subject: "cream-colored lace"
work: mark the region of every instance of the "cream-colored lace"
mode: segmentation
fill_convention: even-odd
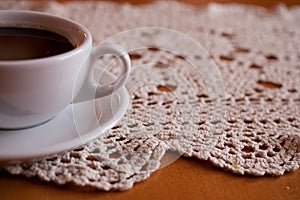
[[[176,151],[185,156],[199,158],[234,173],[260,176],[268,174],[273,175],[281,175],[288,171],[295,170],[299,167],[300,157],[300,28],[300,7],[287,9],[283,6],[279,7],[271,12],[259,7],[213,4],[201,9],[173,2],[161,2],[139,6],[106,2],[82,2],[58,3],[54,2],[38,3],[14,2],[1,2],[0,9],[23,9],[45,11],[73,19],[87,26],[92,32],[95,42],[101,42],[108,38],[115,40],[122,36],[112,36],[118,33],[136,28],[151,26],[169,28],[186,34],[202,45],[210,57],[202,58],[203,54],[191,53],[191,47],[186,46],[181,55],[155,47],[150,47],[159,31],[139,35],[135,41],[119,41],[122,46],[129,47],[131,42],[147,48],[133,50],[129,52],[132,58],[133,68],[127,88],[131,96],[130,106],[126,115],[112,130],[86,145],[69,152],[36,161],[5,165],[1,167],[9,173],[35,177],[60,184],[73,183],[80,186],[92,187],[103,190],[123,190],[131,188],[134,183],[144,180],[154,171],[159,169],[161,160],[168,150]],[[224,86],[224,95],[218,99],[212,98],[204,77],[195,70],[189,60],[214,60],[220,70]],[[221,113],[223,117],[220,121],[214,121],[213,114],[216,110],[216,102],[221,102]],[[178,45],[174,41],[173,50]]]

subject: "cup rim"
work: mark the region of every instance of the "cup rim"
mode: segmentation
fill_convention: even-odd
[[[81,43],[73,49],[69,51],[65,52],[55,55],[46,57],[38,58],[23,59],[13,60],[0,60],[0,68],[7,67],[14,65],[18,66],[20,64],[32,64],[36,63],[41,62],[56,60],[60,60],[68,58],[83,51],[84,49],[90,47],[88,46],[92,44],[92,38],[91,34],[89,30],[79,23],[70,19],[56,15],[50,14],[50,13],[34,11],[14,10],[0,10],[0,18],[2,16],[1,15],[10,14],[21,15],[19,14],[27,15],[31,15],[37,17],[45,17],[49,19],[60,21],[62,21],[69,24],[75,28],[77,28],[85,38],[82,43]]]

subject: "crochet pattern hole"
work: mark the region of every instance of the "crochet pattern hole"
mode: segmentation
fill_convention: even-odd
[[[169,65],[161,62],[157,62],[154,66],[154,68],[156,68],[160,69],[168,67]]]
[[[158,85],[157,88],[159,91],[164,92],[172,92],[177,88],[175,86],[167,85],[163,86],[165,85]]]
[[[273,151],[278,153],[278,151],[279,153],[281,149],[279,147],[275,147],[274,146]]]
[[[253,120],[247,119],[245,119],[243,120],[245,124],[249,124],[253,123]]]
[[[261,67],[263,66],[253,63],[248,67],[251,69],[255,69],[259,70],[263,68]]]
[[[238,121],[234,119],[230,119],[226,121],[231,124],[232,124],[237,122]]]
[[[70,163],[70,160],[68,159],[61,159],[61,162],[66,164]]]
[[[235,47],[235,52],[238,53],[249,53],[250,51],[250,49],[241,47]]]
[[[269,157],[274,157],[276,154],[273,152],[268,152],[267,155]]]
[[[95,156],[90,155],[86,157],[86,160],[93,161],[97,161],[99,160],[94,157]]]
[[[272,54],[268,55],[267,54],[266,58],[271,61],[275,61],[278,60],[278,57]]]
[[[265,87],[263,88],[272,89],[278,89],[282,87],[282,84],[276,83],[275,83],[268,81],[259,80],[258,82],[257,80],[257,84],[260,84],[258,85]]]
[[[196,96],[199,98],[208,98],[209,96],[205,94],[197,94]]]
[[[97,170],[97,168],[92,162],[91,164],[87,164],[87,166],[94,170]],[[90,178],[89,181],[92,181]]]
[[[259,148],[261,150],[267,150],[268,148],[268,146],[264,144],[262,145],[260,145]]]
[[[232,155],[235,155],[237,153],[235,152],[232,150],[231,149],[228,153]]]
[[[233,144],[231,143],[224,143],[224,146],[226,146],[230,148],[231,149],[235,148]]]
[[[177,58],[181,60],[186,60],[186,57],[182,55],[176,55],[175,58]]]
[[[294,89],[288,89],[288,92],[293,93],[297,93],[297,90],[293,88]]]
[[[154,47],[149,47],[148,50],[156,52],[156,51],[160,51],[160,49],[156,47],[152,46]]]
[[[291,117],[289,117],[288,120],[290,122],[292,122],[296,120],[295,118]]]
[[[222,31],[221,36],[229,39],[232,39],[234,35],[230,33],[223,32]]]
[[[251,159],[252,158],[251,154],[245,154],[241,156],[245,159]]]
[[[248,153],[253,153],[254,152],[254,148],[251,146],[245,146],[242,150],[243,152]]]
[[[85,150],[84,149],[84,147],[80,147],[78,148],[73,150],[73,151],[78,152]]]
[[[254,88],[254,91],[258,93],[264,92],[263,91],[263,90],[259,88]]]
[[[258,158],[263,158],[263,154],[260,152],[259,152],[255,154],[255,157]]]
[[[281,121],[279,118],[278,119],[274,119],[274,122],[277,124],[279,124]]]
[[[234,60],[234,57],[232,56],[220,55],[219,58],[222,62],[223,61],[230,62]]]
[[[261,123],[264,124],[268,123],[267,122],[267,120],[263,119],[258,121]]]
[[[133,53],[129,53],[130,59],[133,60],[141,59],[142,57],[142,55],[140,54]]]

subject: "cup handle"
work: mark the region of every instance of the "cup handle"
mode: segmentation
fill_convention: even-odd
[[[100,84],[92,78],[90,80],[92,81],[92,85],[96,88],[95,97],[97,98],[109,95],[124,85],[129,75],[131,67],[131,63],[130,58],[127,52],[120,46],[116,44],[112,43],[106,43],[99,45],[93,49],[91,54],[90,56],[91,66],[94,66],[96,62],[100,57],[105,55],[106,54],[112,54],[117,56],[121,61],[123,65],[122,66],[120,75],[117,78],[114,82],[106,84]]]
[[[128,79],[131,67],[131,63],[130,58],[127,52],[120,46],[116,44],[112,43],[105,43],[99,45],[94,48],[90,54],[88,59],[89,63],[88,62],[89,67],[88,68],[87,77],[85,78],[85,82],[76,96],[76,98],[74,98],[72,103],[78,103],[89,100],[106,96],[111,94],[118,89],[123,86]],[[94,78],[94,66],[96,62],[100,57],[106,54],[112,54],[118,56],[122,63],[121,73],[120,74],[115,81],[107,84],[99,84]]]

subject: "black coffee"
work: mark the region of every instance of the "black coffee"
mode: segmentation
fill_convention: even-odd
[[[0,27],[0,60],[12,60],[31,59],[47,57],[57,55],[74,49],[74,47],[68,39],[63,36],[56,33],[50,31],[28,28],[2,27]]]

